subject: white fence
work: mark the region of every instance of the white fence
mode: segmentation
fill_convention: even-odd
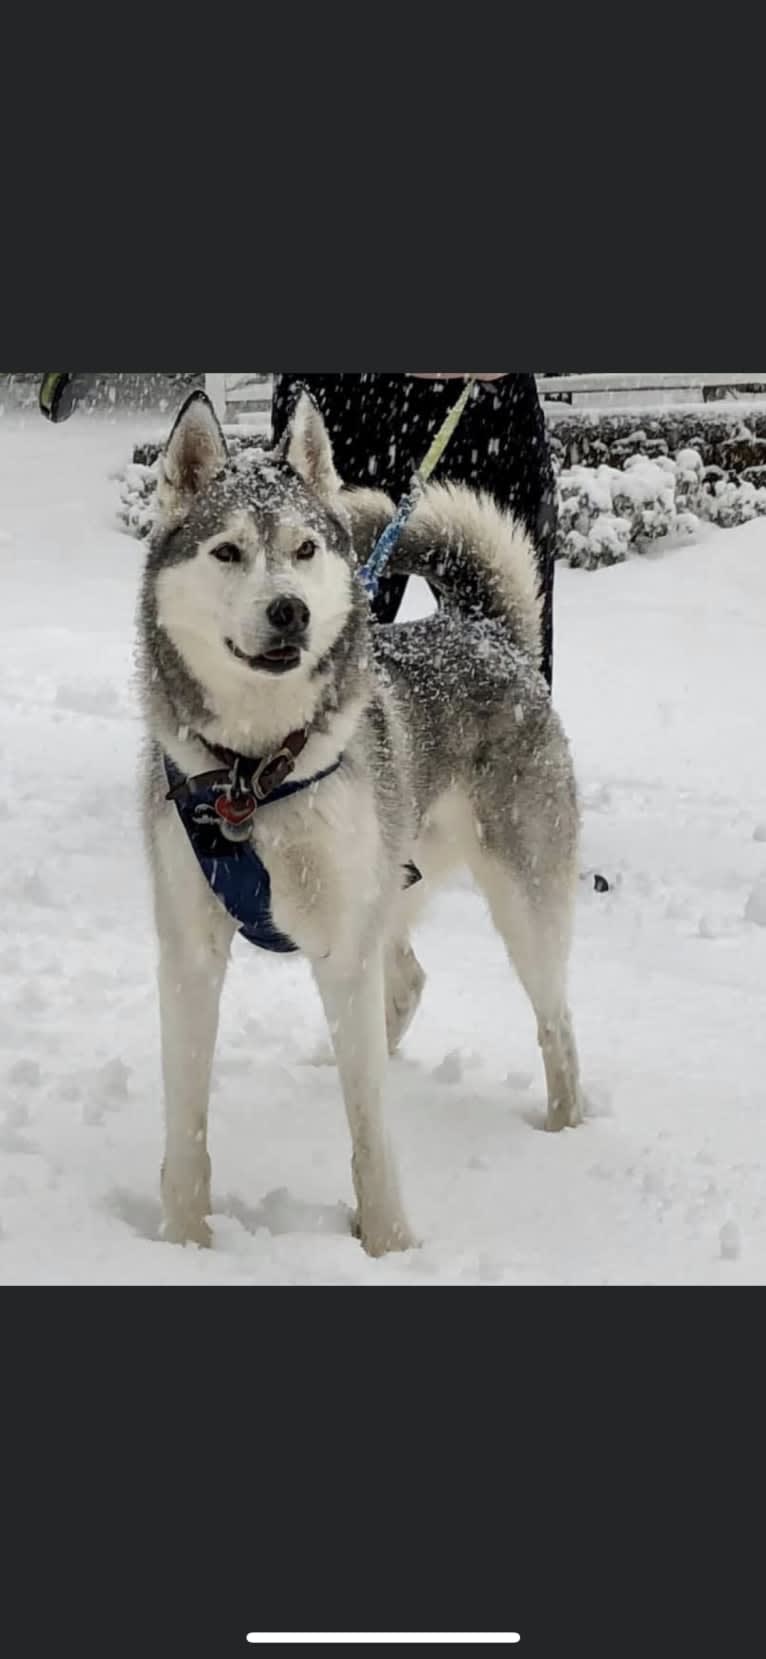
[[[222,423],[265,430],[269,428],[273,383],[273,375],[264,373],[242,373],[238,374],[205,374],[206,389]]]
[[[541,398],[584,408],[629,408],[661,405],[675,402],[700,403],[721,397],[749,397],[766,396],[766,374],[748,373],[641,373],[537,375]],[[265,373],[206,374],[206,385],[219,417],[224,423],[264,430],[269,427],[273,376]]]
[[[543,400],[560,401],[581,408],[631,408],[645,406],[660,406],[671,403],[696,404],[723,398],[766,395],[766,374],[750,373],[622,373],[600,374],[538,375],[538,383]]]

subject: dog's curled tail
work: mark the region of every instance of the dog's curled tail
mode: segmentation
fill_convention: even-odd
[[[437,484],[426,487],[397,545],[389,568],[393,572],[423,577],[436,589],[447,608],[455,608],[464,614],[506,620],[513,641],[530,654],[539,666],[542,653],[542,625],[538,570],[533,543],[525,527],[498,506],[491,497],[454,484]],[[343,501],[350,514],[361,559],[367,557],[393,512],[392,504],[379,492],[363,490],[344,492]]]

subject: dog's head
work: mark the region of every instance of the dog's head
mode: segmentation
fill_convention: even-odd
[[[204,393],[195,391],[181,409],[160,463],[156,523],[150,555],[158,620],[190,668],[206,683],[235,674],[245,681],[313,673],[339,638],[357,601],[353,583],[354,554],[349,524],[340,502],[341,485],[334,468],[330,441],[320,413],[306,393],[301,397],[281,445],[271,452],[232,460],[213,408]]]

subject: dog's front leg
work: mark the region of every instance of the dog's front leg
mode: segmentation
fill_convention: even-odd
[[[210,894],[195,862],[172,820],[160,835],[155,864],[155,901],[159,943],[159,981],[166,1129],[165,1154],[162,1171],[162,1193],[166,1239],[172,1243],[208,1246],[212,1238],[207,1219],[211,1211],[210,1164],[207,1147],[207,1122],[212,1065],[218,1026],[220,1000],[234,926]]]
[[[351,1134],[353,1150],[352,1171],[358,1206],[358,1222],[361,1241],[367,1253],[373,1256],[410,1249],[416,1244],[404,1214],[394,1162],[385,1133],[382,1110],[382,1088],[388,1060],[385,1012],[385,995],[382,947],[376,946],[350,971],[341,972],[331,958],[312,964],[333,1040]]]

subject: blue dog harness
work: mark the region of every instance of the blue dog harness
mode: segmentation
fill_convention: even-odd
[[[250,837],[253,818],[263,806],[286,798],[312,787],[339,769],[344,757],[311,778],[290,783],[282,781],[295,766],[296,749],[283,748],[277,755],[260,762],[208,745],[216,756],[226,761],[221,769],[187,779],[166,754],[163,760],[169,787],[167,799],[173,803],[205,879],[245,939],[263,949],[277,953],[292,953],[299,948],[275,927],[271,915],[271,884],[269,874]]]
[[[285,781],[307,739],[307,734],[295,734],[277,754],[259,762],[209,744],[212,752],[226,763],[221,769],[188,779],[167,755],[162,758],[169,787],[166,799],[173,803],[205,879],[245,939],[263,949],[279,954],[295,953],[299,948],[275,927],[271,915],[271,884],[269,874],[251,839],[252,820],[262,806],[288,798],[317,784],[341,768],[345,756],[309,779],[292,782]],[[406,890],[423,878],[413,862],[403,865],[403,885]]]

